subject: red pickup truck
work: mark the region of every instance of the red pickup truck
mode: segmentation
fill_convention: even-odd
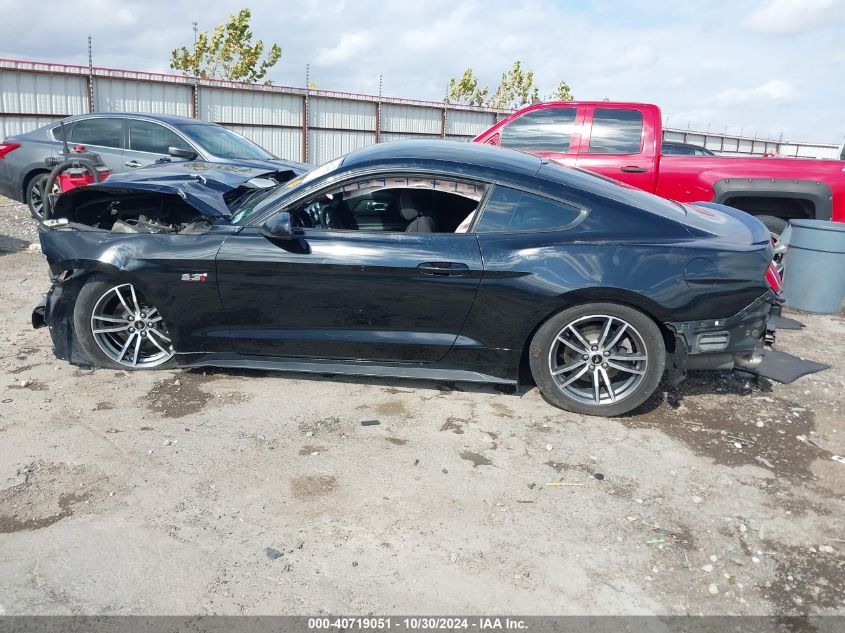
[[[845,162],[833,160],[803,160],[784,158],[661,155],[662,125],[659,107],[650,104],[603,102],[547,102],[534,104],[520,110],[476,137],[474,141],[530,152],[570,166],[580,167],[679,202],[711,201],[735,207],[757,216],[777,238],[789,220],[801,218],[845,221]]]

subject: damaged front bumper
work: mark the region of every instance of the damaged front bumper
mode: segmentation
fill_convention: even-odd
[[[73,310],[75,300],[81,286],[79,280],[71,278],[61,283],[54,282],[47,294],[33,309],[31,319],[33,328],[48,327],[52,341],[54,355],[59,359],[81,367],[93,367],[91,361],[83,351],[76,336],[73,326]]]
[[[667,361],[670,384],[679,384],[686,376],[687,370],[712,370],[751,369],[761,364],[766,349],[774,344],[775,332],[769,323],[770,319],[781,314],[783,300],[770,290],[737,314],[727,318],[682,322],[669,322],[665,324],[675,335],[675,349]]]

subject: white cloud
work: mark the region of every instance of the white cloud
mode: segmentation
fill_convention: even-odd
[[[748,88],[734,88],[721,91],[714,97],[713,102],[721,107],[748,104],[766,105],[775,102],[786,102],[794,100],[797,95],[792,85],[788,82],[781,80],[772,80],[754,87]]]
[[[790,135],[801,140],[839,142],[845,132],[841,103],[845,102],[845,84],[830,79],[839,76],[845,59],[841,39],[845,26],[845,0],[806,2],[711,0],[644,0],[580,3],[551,0],[429,0],[422,2],[385,2],[381,0],[303,0],[299,3],[280,3],[276,0],[250,0],[254,37],[283,46],[283,56],[266,77],[279,85],[303,86],[306,64],[311,63],[311,77],[323,89],[375,93],[382,74],[384,95],[441,101],[451,78],[471,66],[482,83],[494,88],[515,59],[534,72],[541,95],[548,95],[562,79],[569,83],[576,98],[642,101],[658,104],[674,125],[720,129],[729,126],[778,131],[789,124]],[[85,10],[81,14],[73,3],[51,3],[50,11],[32,12],[31,0],[0,0],[0,14],[6,32],[15,34],[0,41],[0,57],[87,64],[86,34],[94,36],[94,65],[143,70],[167,70],[171,49],[193,42],[192,20],[198,20],[200,30],[210,30],[243,5],[232,0],[143,0],[77,0]],[[805,28],[800,37],[771,34],[784,26]],[[754,29],[769,30],[756,35],[744,21],[748,13]]]
[[[795,33],[804,31],[819,24],[837,8],[837,0],[770,0],[767,4],[755,10],[745,18],[744,24],[752,30],[767,33]]]
[[[315,64],[320,65],[327,66],[339,64],[344,62],[355,63],[355,58],[368,50],[371,45],[372,39],[369,33],[365,31],[358,31],[356,32],[343,34],[338,44],[331,48],[323,48],[318,51],[315,58]]]

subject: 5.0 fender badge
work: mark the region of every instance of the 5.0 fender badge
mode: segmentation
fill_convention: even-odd
[[[206,273],[186,273],[181,275],[181,281],[194,282],[203,282],[207,280],[208,274]]]

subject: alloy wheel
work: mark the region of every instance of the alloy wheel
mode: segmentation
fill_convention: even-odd
[[[30,202],[32,210],[39,218],[43,218],[44,208],[44,194],[42,186],[32,186],[30,193]],[[52,191],[53,194],[60,194],[61,190],[57,182],[53,184]]]
[[[124,366],[134,368],[150,368],[163,364],[172,358],[174,354],[169,334],[157,309],[146,302],[130,283],[114,286],[102,294],[95,304],[90,321],[91,332],[99,348],[112,360]]]
[[[618,317],[606,315],[589,315],[575,320],[568,324],[557,334],[549,353],[549,367],[555,384],[565,396],[583,404],[592,405],[603,405],[619,402],[634,393],[645,377],[648,360],[648,355],[642,335],[628,322]]]

